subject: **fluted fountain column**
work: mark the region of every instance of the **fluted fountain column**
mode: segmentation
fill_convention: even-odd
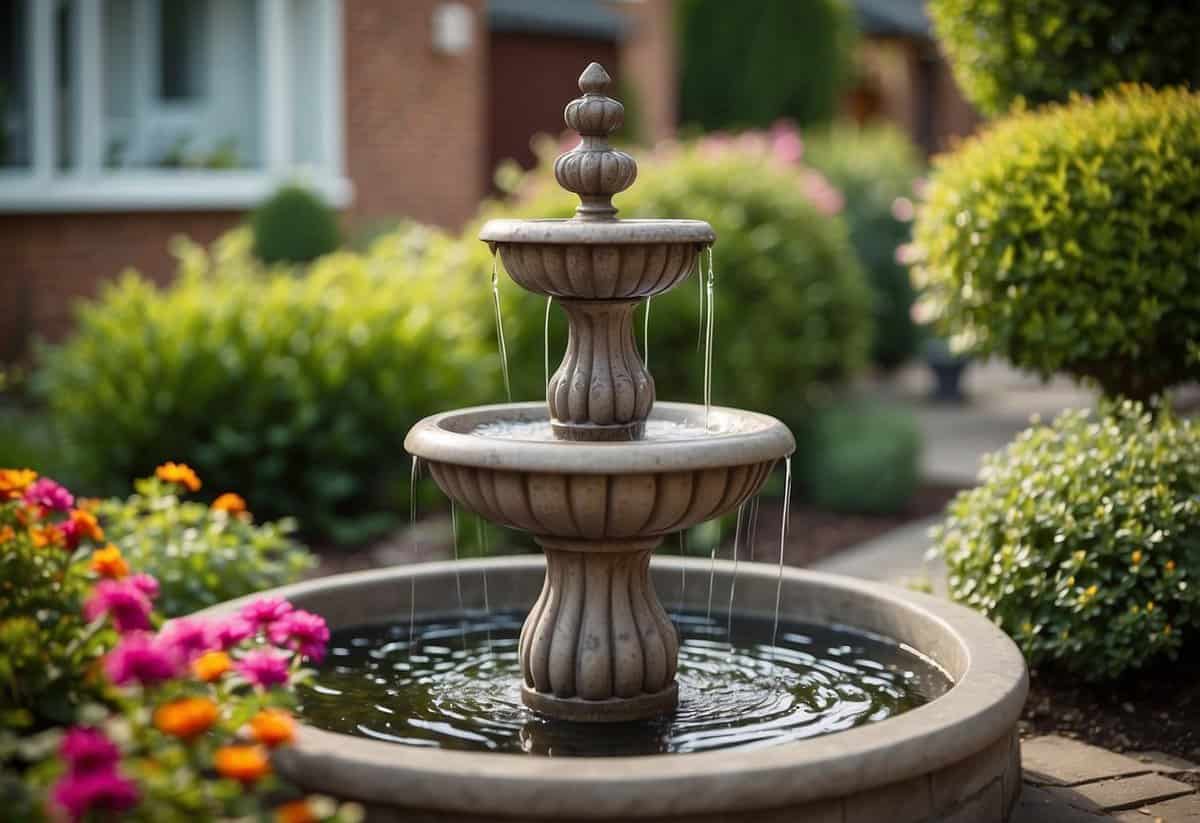
[[[672,708],[677,700],[676,669],[679,642],[675,628],[657,598],[649,574],[650,555],[663,539],[584,541],[538,538],[547,558],[547,574],[541,594],[523,626],[518,648],[523,676],[523,699],[530,707],[560,717],[582,721],[634,719]]]

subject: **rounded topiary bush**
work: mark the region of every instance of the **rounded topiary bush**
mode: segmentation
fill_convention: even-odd
[[[336,213],[315,193],[304,187],[293,185],[283,187],[255,209],[250,218],[255,256],[265,263],[304,263],[334,251],[339,247],[341,240]]]
[[[898,260],[896,251],[911,240],[913,184],[924,170],[917,149],[903,133],[894,127],[862,128],[842,125],[805,137],[803,159],[827,177],[844,198],[843,216],[850,230],[850,240],[871,282],[875,325],[871,358],[883,370],[896,369],[916,353],[921,340],[921,330],[913,320],[912,309],[915,293],[907,267]]]
[[[622,218],[690,218],[708,220],[715,230],[715,338],[713,364],[713,402],[772,413],[787,422],[799,423],[811,401],[826,394],[866,365],[871,333],[871,293],[840,218],[827,212],[837,209],[837,192],[814,191],[813,171],[773,157],[765,138],[752,136],[728,141],[708,140],[640,155],[637,183],[614,199]],[[700,294],[695,275],[668,293],[652,300],[650,310],[649,364],[660,400],[703,402],[704,356],[698,341]],[[543,397],[543,323],[545,302],[501,277],[515,396],[526,399]],[[523,178],[512,201],[487,210],[486,217],[570,217],[578,198],[560,189],[543,164],[540,169]],[[559,364],[567,338],[561,310],[555,308],[550,369]],[[643,325],[639,315],[636,332],[641,345]]]
[[[988,114],[1003,112],[1020,98],[1030,104],[1066,100],[1071,93],[1094,94],[1123,82],[1141,82],[1156,86],[1196,83],[1200,76],[1200,53],[1195,49],[1200,36],[1200,18],[1188,4],[1172,0],[1152,0],[1134,3],[1111,0],[1006,0],[997,3],[974,0],[930,0],[928,7],[939,40],[967,97]]]
[[[976,354],[1003,354],[1018,366],[1046,375],[1060,370],[1097,381],[1107,394],[1144,400],[1175,384],[1200,375],[1200,363],[1188,353],[1188,343],[1200,339],[1200,163],[1200,96],[1180,90],[1156,91],[1128,85],[1096,101],[1083,100],[1005,119],[937,161],[914,230],[917,281],[943,329]]]
[[[1066,411],[1050,425],[1034,425],[1004,450],[985,458],[980,487],[960,493],[949,507],[945,522],[935,531],[936,546],[948,565],[952,597],[991,616],[1022,647],[1031,665],[1048,664],[1093,680],[1112,678],[1164,657],[1173,658],[1200,625],[1200,438],[1200,426],[1161,410],[1156,417],[1128,400],[1094,418],[1081,411]]]
[[[394,518],[409,471],[402,438],[417,419],[448,407],[496,400],[500,374],[494,354],[480,348],[491,332],[484,290],[473,286],[460,245],[438,232],[408,228],[379,239],[367,255],[340,253],[323,257],[298,276],[289,269],[263,269],[249,252],[249,236],[241,229],[221,239],[210,252],[189,243],[180,248],[176,282],[161,291],[133,272],[105,288],[99,299],[82,307],[74,335],[45,354],[40,380],[68,454],[88,479],[91,493],[120,492],[131,477],[147,475],[166,460],[187,461],[204,479],[206,491],[239,490],[260,518],[294,515],[305,532],[351,541]]]

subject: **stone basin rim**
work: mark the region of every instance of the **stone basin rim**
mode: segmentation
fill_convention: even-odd
[[[349,736],[301,725],[296,746],[276,756],[281,771],[308,789],[337,793],[339,786],[356,786],[355,799],[455,813],[514,815],[527,819],[588,818],[630,819],[668,815],[739,813],[850,795],[951,767],[1014,731],[1029,686],[1024,660],[1012,641],[983,616],[945,600],[892,586],[808,570],[784,568],[785,619],[804,620],[806,593],[844,599],[860,612],[846,615],[844,625],[859,626],[873,613],[935,633],[960,660],[949,667],[956,684],[942,697],[898,716],[850,730],[768,748],[606,758],[586,757],[555,759],[516,754],[431,750]],[[498,576],[530,577],[529,583],[540,583],[546,566],[542,557],[526,556],[467,561],[426,563],[338,575],[270,590],[306,609],[322,598],[361,598],[363,588],[407,593],[411,580],[431,582],[485,569]],[[655,558],[655,574],[675,580],[681,569],[707,575],[708,559]],[[741,562],[738,568],[738,586],[774,584],[777,568],[770,564]],[[200,614],[210,616],[230,613],[259,594],[211,607]],[[716,561],[717,578],[725,582],[734,572],[732,562]],[[493,601],[495,608],[528,605]]]
[[[471,407],[434,414],[417,423],[406,436],[404,447],[408,453],[429,461],[502,471],[565,474],[648,474],[741,466],[775,461],[793,454],[796,443],[790,430],[776,418],[757,412],[714,406],[710,410],[717,421],[748,423],[752,428],[687,439],[590,442],[586,441],[530,440],[482,436],[470,433],[477,425],[502,420],[518,422],[547,421],[551,418],[544,402],[533,401]],[[696,403],[656,402],[648,420],[704,421],[705,407]]]
[[[479,239],[489,243],[508,244],[573,244],[594,245],[623,244],[693,243],[707,246],[715,243],[716,235],[711,226],[705,221],[689,219],[638,219],[582,220],[570,218],[513,219],[490,219],[481,229]]]

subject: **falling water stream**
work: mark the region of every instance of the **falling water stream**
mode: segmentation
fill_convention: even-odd
[[[418,553],[419,545],[417,535],[417,487],[420,476],[420,457],[413,455],[412,462],[410,484],[410,535],[414,543],[414,561],[419,560]],[[410,604],[409,627],[409,639],[411,644],[415,627],[416,577],[412,576],[410,580]]]
[[[496,329],[504,383],[508,402],[512,403],[512,395],[508,363],[507,350],[503,328],[503,322],[498,283],[498,274],[499,256],[493,248],[492,253],[493,265],[491,275],[491,283]]]
[[[733,569],[731,579],[727,617],[727,635],[732,637],[732,618],[738,571],[739,547],[743,532],[743,521],[748,506],[753,510],[753,501],[745,501],[739,507],[737,511],[734,542],[733,547]]]
[[[460,539],[458,525],[457,506],[451,497],[450,509],[452,532],[452,537],[454,545],[454,556],[455,578],[458,602],[458,612],[461,621],[464,649],[466,644],[466,616],[461,577],[461,572],[459,568],[460,552]]]
[[[649,367],[649,339],[651,302],[652,298],[647,297],[644,306],[643,350],[643,365],[647,370]]]
[[[489,539],[485,520],[480,516],[476,514],[476,523],[477,539],[482,557],[489,557]],[[482,590],[485,620],[490,620],[491,611],[488,592],[487,569],[485,565],[482,569]],[[487,633],[487,641],[490,650],[492,643],[490,624]]]
[[[790,508],[792,475],[791,456],[785,458],[785,482],[780,534],[780,541],[777,586],[775,601],[772,637],[772,646],[773,648],[778,636],[779,619],[787,532]]]
[[[546,303],[544,321],[544,384],[547,393],[546,398],[548,402],[549,399],[550,367],[550,332],[551,310],[553,303],[553,296],[548,296]]]
[[[713,344],[715,317],[715,305],[714,301],[715,281],[712,246],[708,246],[708,265],[706,282],[704,287],[707,299],[707,312],[705,320],[704,388],[705,420],[705,427],[708,428],[711,411],[712,369]]]

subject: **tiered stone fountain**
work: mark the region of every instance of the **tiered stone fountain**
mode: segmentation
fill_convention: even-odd
[[[753,563],[650,557],[665,535],[731,511],[759,491],[772,467],[795,449],[792,436],[778,420],[752,412],[655,401],[654,382],[635,346],[631,319],[639,302],[674,287],[695,269],[699,253],[716,239],[707,223],[688,220],[617,220],[610,197],[634,183],[636,164],[605,141],[622,117],[621,105],[605,95],[608,75],[595,63],[579,79],[583,96],[567,105],[566,121],[583,139],[555,163],[558,181],[582,199],[574,219],[490,222],[481,231],[516,282],[561,304],[571,324],[567,354],[549,384],[545,403],[515,403],[449,412],[423,420],[405,442],[450,497],[493,522],[530,532],[546,556],[414,565],[313,580],[273,592],[326,617],[335,633],[400,622],[410,637],[409,614],[434,622],[462,613],[462,577],[484,573],[490,586],[492,613],[529,609],[517,648],[526,711],[498,702],[531,718],[520,727],[522,751],[564,755],[558,741],[601,738],[602,723],[670,714],[680,696],[676,678],[679,639],[654,590],[690,572],[729,593],[730,623],[772,618],[797,625],[854,627],[922,654],[954,687],[902,713],[807,740],[784,733],[765,745],[673,755],[551,758],[389,742],[302,725],[296,746],[277,752],[278,770],[306,789],[364,801],[370,820],[547,821],[836,821],[840,823],[1007,820],[1021,787],[1016,725],[1027,689],[1025,665],[1013,643],[982,616],[941,599],[846,578]],[[471,717],[454,705],[434,721],[398,715],[385,696],[365,699],[400,727],[496,726],[492,717]],[[360,670],[331,664],[388,689],[394,664],[379,653]],[[705,585],[678,591],[680,611],[704,614]],[[407,670],[417,658],[410,639],[397,666]],[[690,686],[690,705],[713,699]],[[724,726],[723,704],[708,707]],[[666,718],[632,728],[664,728]],[[777,646],[758,646],[773,661]]]

